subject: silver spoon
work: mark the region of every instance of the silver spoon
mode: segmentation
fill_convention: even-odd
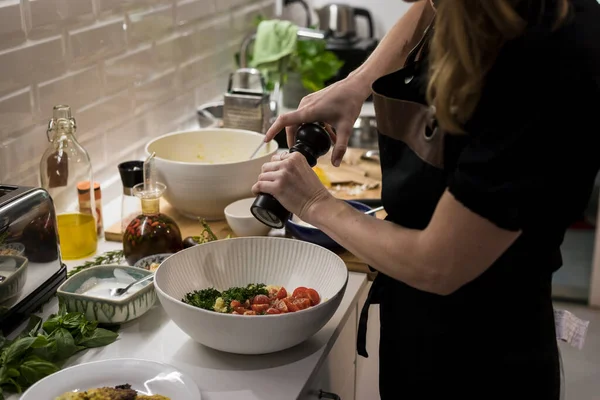
[[[365,212],[364,214],[367,215],[373,214],[378,212],[384,210],[384,207],[382,206],[378,207],[377,207]]]
[[[154,274],[152,274],[144,277],[136,281],[131,283],[124,288],[116,288],[110,289],[110,293],[111,297],[117,297],[122,295],[126,293],[131,287],[135,285],[143,282],[148,281],[154,278]]]
[[[262,141],[249,158],[249,160],[253,159],[259,151],[266,143],[267,142]]]

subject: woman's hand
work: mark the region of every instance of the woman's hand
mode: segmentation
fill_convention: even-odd
[[[369,84],[358,76],[349,76],[349,77],[303,98],[297,110],[289,113],[280,115],[266,134],[265,141],[270,141],[284,128],[286,129],[287,141],[290,148],[295,142],[295,134],[300,124],[314,122],[322,122],[330,125],[335,129],[337,137],[333,138],[335,142],[332,154],[332,165],[338,166],[344,156],[353,127],[354,123],[359,116],[363,104],[371,91]]]
[[[274,155],[271,162],[264,164],[257,183],[253,186],[252,190],[255,195],[259,193],[267,193],[272,195],[289,211],[304,221],[310,223],[311,217],[311,211],[316,204],[333,197],[320,181],[304,157],[299,153],[284,153]]]

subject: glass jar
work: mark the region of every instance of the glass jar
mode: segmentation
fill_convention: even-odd
[[[133,192],[133,187],[143,182],[143,161],[127,161],[118,165],[119,172],[121,177],[123,187],[123,191],[121,199],[121,235],[123,236],[127,228],[131,221],[142,213],[140,199],[135,196]]]
[[[127,227],[123,236],[123,249],[126,260],[129,265],[134,265],[138,260],[147,256],[163,253],[175,253],[183,249],[182,236],[179,228],[174,220],[165,214],[160,213],[160,198],[166,189],[166,185],[156,182],[153,190],[145,190],[145,184],[141,183],[133,187],[133,192],[141,201],[142,214],[139,215],[132,220]]]
[[[78,195],[78,184],[94,182],[90,158],[87,152],[76,139],[76,121],[71,115],[71,108],[66,105],[58,105],[53,108],[53,116],[48,125],[47,136],[50,143],[40,162],[40,176],[41,186],[48,191],[53,200],[56,213],[59,238],[62,258],[68,260],[84,258],[96,252],[98,240],[95,196],[90,196],[90,207],[85,210],[80,209]]]

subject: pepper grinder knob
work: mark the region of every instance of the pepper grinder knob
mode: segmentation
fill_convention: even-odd
[[[290,150],[290,153],[297,152],[301,153],[307,160],[308,164],[313,168],[317,163],[317,159],[328,152],[332,144],[330,136],[322,124],[316,123],[307,123],[300,126],[296,133],[296,141]],[[291,213],[286,209],[270,194],[260,193],[255,200],[251,207],[251,212],[255,218],[264,224],[272,228],[279,229],[283,228]]]

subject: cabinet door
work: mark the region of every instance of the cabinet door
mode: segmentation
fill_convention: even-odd
[[[356,309],[354,309],[346,322],[328,356],[307,387],[300,400],[334,399],[347,400],[355,400],[356,356],[356,339],[357,327],[356,323],[357,317]]]
[[[379,311],[379,305],[371,305],[369,311],[366,346],[369,357],[365,358],[357,355],[356,364],[356,400],[375,400],[380,398],[379,393],[379,338],[380,334]],[[367,286],[359,298],[358,305],[358,316],[360,314],[368,292],[371,286],[372,282],[368,282]]]

